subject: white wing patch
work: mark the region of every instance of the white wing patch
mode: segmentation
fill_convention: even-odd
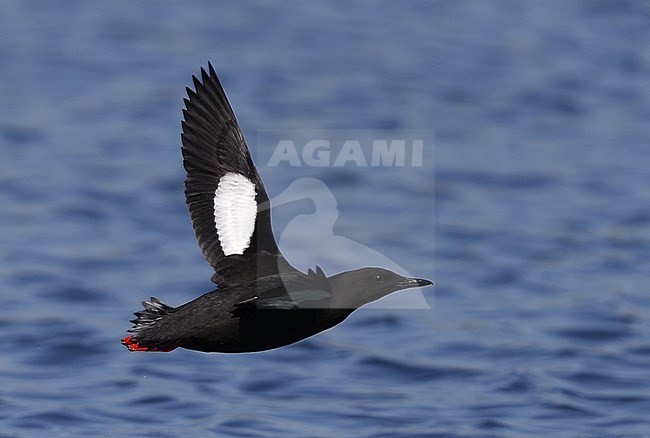
[[[237,254],[241,255],[250,245],[250,241],[254,231],[257,208],[255,186],[250,180],[238,173],[227,172],[220,180],[215,193],[214,203],[215,223],[220,243],[223,251],[226,256]]]

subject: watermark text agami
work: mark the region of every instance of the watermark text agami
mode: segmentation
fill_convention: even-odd
[[[423,147],[424,141],[420,139],[407,140],[403,139],[377,139],[369,140],[349,139],[342,141],[333,141],[322,139],[315,139],[302,143],[287,139],[283,139],[278,141],[267,165],[271,167],[288,164],[293,167],[305,166],[320,167],[340,167],[348,165],[363,167],[388,167],[392,166],[401,167],[409,166],[414,167],[421,167],[423,163]]]

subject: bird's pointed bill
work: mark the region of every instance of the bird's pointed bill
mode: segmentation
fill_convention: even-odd
[[[406,278],[402,279],[397,285],[402,289],[429,286],[434,284],[430,280],[415,278]]]

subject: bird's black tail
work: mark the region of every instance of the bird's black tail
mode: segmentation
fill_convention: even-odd
[[[144,309],[133,314],[137,317],[130,321],[134,325],[128,332],[133,334],[121,339],[121,343],[131,351],[170,351],[176,348],[175,345],[152,338],[149,334],[156,325],[156,323],[175,309],[157,298],[151,296],[150,301],[142,301]]]

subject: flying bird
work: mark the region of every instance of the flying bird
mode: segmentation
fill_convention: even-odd
[[[228,100],[212,65],[208,62],[208,70],[201,68],[200,79],[193,75],[194,90],[187,88],[181,133],[183,164],[186,171],[185,197],[195,235],[205,258],[215,271],[212,280],[217,288],[179,307],[173,307],[154,297],[142,302],[143,309],[134,313],[133,326],[121,341],[130,351],[169,351],[179,348],[209,352],[236,353],[264,351],[292,344],[335,326],[344,320],[357,308],[400,290],[431,285],[429,280],[404,277],[386,269],[369,267],[344,272],[328,277],[319,266],[304,273],[291,266],[278,249],[272,230],[269,198],[251,156]]]

